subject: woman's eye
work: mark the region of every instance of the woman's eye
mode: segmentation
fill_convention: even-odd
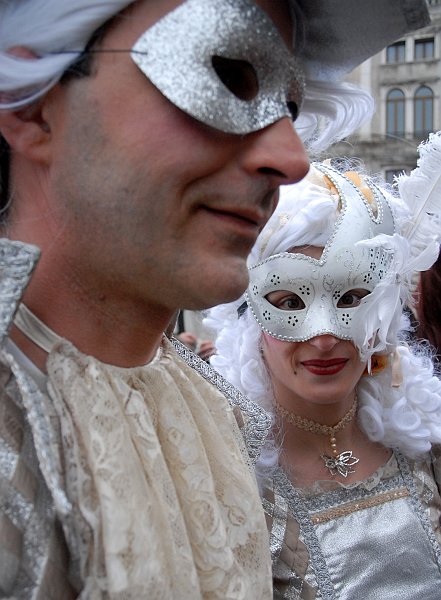
[[[337,303],[337,307],[340,308],[357,307],[360,303],[363,298],[370,293],[368,290],[362,289],[354,289],[356,290],[351,290],[342,295]]]
[[[305,308],[305,305],[303,301],[299,296],[295,294],[286,295],[281,295],[280,292],[272,292],[266,296],[268,301],[276,307],[282,310],[301,310]]]

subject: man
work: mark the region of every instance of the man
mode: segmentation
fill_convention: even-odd
[[[302,105],[307,71],[305,109],[314,117],[321,86],[308,85],[309,79],[333,79],[405,32],[428,22],[424,2],[416,0],[403,10],[400,2],[378,1],[359,8],[359,25],[354,25],[349,2],[333,2],[335,14],[327,15],[328,0],[296,6],[285,0],[95,0],[1,0],[0,5],[0,128],[3,149],[1,186],[4,199],[2,254],[2,365],[0,591],[5,598],[269,598],[271,594],[268,542],[257,490],[247,462],[257,456],[268,424],[263,414],[192,357],[186,357],[204,377],[181,360],[164,334],[177,308],[200,309],[236,298],[247,285],[246,255],[275,206],[279,186],[300,180],[309,168],[305,152],[292,123]],[[213,379],[229,398],[229,402],[206,379]],[[332,48],[320,46],[325,31]],[[362,17],[363,10],[370,18],[370,28]],[[260,439],[249,437],[260,428]]]

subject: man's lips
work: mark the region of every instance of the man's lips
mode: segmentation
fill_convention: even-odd
[[[199,207],[222,217],[234,219],[245,222],[254,227],[263,228],[273,213],[277,205],[279,197],[279,189],[270,188],[257,190],[250,190],[248,194],[235,198],[231,194],[229,198],[218,196],[213,192],[206,198],[202,198]]]
[[[234,208],[230,209],[226,208],[216,208],[207,206],[203,206],[204,209],[216,216],[232,222],[237,222],[237,224],[242,226],[260,229],[265,225],[270,215],[265,211],[261,211],[250,209],[245,209]]]
[[[317,359],[307,360],[301,362],[302,366],[312,373],[318,375],[333,375],[339,372],[344,368],[348,361],[348,358],[336,358],[327,360]]]

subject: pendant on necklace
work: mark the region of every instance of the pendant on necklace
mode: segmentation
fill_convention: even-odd
[[[354,456],[353,455],[352,451],[344,451],[337,455],[333,456],[321,455],[321,458],[324,460],[325,466],[330,472],[333,477],[338,474],[346,478],[350,473],[356,472],[351,467],[359,462],[359,459]]]

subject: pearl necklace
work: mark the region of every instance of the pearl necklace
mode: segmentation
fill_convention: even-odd
[[[351,468],[360,461],[354,456],[352,450],[348,450],[338,453],[337,446],[336,433],[344,428],[355,416],[358,404],[356,397],[350,409],[336,425],[332,426],[327,426],[299,416],[289,411],[283,407],[274,399],[275,412],[284,420],[300,429],[314,433],[329,435],[332,456],[324,454],[321,455],[326,467],[330,472],[332,476],[339,474],[345,478],[351,473],[356,472]]]

